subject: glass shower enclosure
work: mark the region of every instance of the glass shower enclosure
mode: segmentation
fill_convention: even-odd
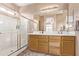
[[[18,51],[20,49],[26,46],[27,43],[27,37],[29,36],[27,35],[27,24],[28,24],[28,20],[24,18],[22,18],[21,16],[19,20],[19,23],[18,23],[18,21],[17,21],[19,19],[10,16],[12,16],[2,15],[2,14],[0,14],[0,56],[7,56],[7,55],[10,55],[16,51]],[[18,25],[19,24],[19,25]]]

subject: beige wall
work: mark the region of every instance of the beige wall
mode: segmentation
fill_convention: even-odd
[[[44,31],[44,16],[39,16],[39,31]]]

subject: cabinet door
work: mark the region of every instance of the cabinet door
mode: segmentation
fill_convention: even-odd
[[[43,52],[48,53],[48,36],[39,36],[38,45],[39,45],[38,48],[40,52]]]
[[[30,36],[29,39],[29,49],[34,50],[38,50],[38,38],[35,38],[38,36]]]
[[[74,55],[75,53],[75,42],[74,44],[75,40],[75,37],[72,37],[68,36],[70,37],[64,36],[66,37],[62,37],[62,55]]]
[[[61,45],[61,36],[49,36],[49,53],[55,55],[60,55],[61,53],[60,49]]]

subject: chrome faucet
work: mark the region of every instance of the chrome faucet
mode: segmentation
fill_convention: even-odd
[[[59,33],[57,34],[62,34],[64,32],[61,30],[57,32]]]

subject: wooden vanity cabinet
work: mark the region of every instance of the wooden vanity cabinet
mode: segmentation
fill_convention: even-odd
[[[29,35],[29,45],[28,45],[30,50],[32,50],[46,53],[53,55],[60,55],[73,56],[75,55],[75,36],[61,36],[47,35]]]

